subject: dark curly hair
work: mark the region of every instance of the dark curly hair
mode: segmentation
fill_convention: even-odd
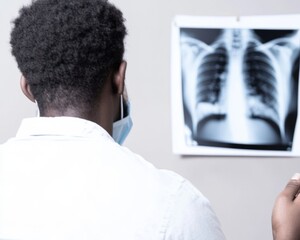
[[[35,0],[30,6],[26,6],[21,9],[18,17],[14,22],[11,38],[12,53],[15,57],[20,70],[27,80],[29,85],[42,113],[46,110],[53,107],[61,111],[69,107],[86,107],[93,103],[101,91],[104,82],[112,72],[116,70],[122,62],[124,51],[124,39],[126,35],[126,29],[122,12],[106,0]]]

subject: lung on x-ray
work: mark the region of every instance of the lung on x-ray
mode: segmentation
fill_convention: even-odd
[[[173,139],[174,152],[186,154],[245,155],[294,155],[296,147],[298,104],[300,33],[299,28],[284,25],[285,21],[281,21],[281,26],[277,24],[272,26],[272,18],[268,16],[268,24],[250,25],[252,18],[234,20],[227,17],[226,21],[234,23],[224,27],[216,25],[212,26],[198,26],[189,18],[183,25],[178,18],[173,29],[172,44],[172,85],[173,102],[173,136],[182,140]],[[181,129],[181,135],[174,133]],[[176,151],[176,147],[185,151]],[[196,18],[197,22],[202,18]],[[182,125],[178,128],[178,123]],[[182,146],[177,145],[182,142]]]

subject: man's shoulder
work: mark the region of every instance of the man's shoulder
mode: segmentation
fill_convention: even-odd
[[[152,164],[148,162],[139,156],[137,156],[142,167],[140,168],[144,180],[146,179],[145,189],[148,198],[153,198],[157,204],[154,206],[160,206],[160,210],[164,212],[163,222],[162,226],[164,226],[162,230],[165,234],[165,239],[176,239],[182,237],[185,239],[208,239],[221,240],[225,239],[218,220],[214,212],[208,199],[187,179],[175,172],[170,170],[160,169],[155,168]]]
[[[127,160],[133,164],[136,165],[139,170],[145,174],[145,176],[150,175],[156,178],[161,181],[165,182],[167,184],[172,184],[180,186],[181,185],[186,181],[186,179],[180,175],[175,172],[171,170],[164,169],[160,169],[155,166],[149,161],[145,159],[141,156],[140,155],[133,152],[129,149],[125,147],[121,147],[121,151],[123,151],[127,156]]]
[[[132,163],[136,168],[138,172],[138,175],[143,176],[143,179],[151,183],[151,185],[157,185],[157,189],[159,189],[168,193],[174,198],[182,198],[181,193],[183,192],[193,198],[203,199],[203,201],[208,201],[199,190],[188,180],[184,177],[177,173],[171,170],[165,169],[160,169],[156,167],[150,162],[145,159],[139,155],[134,153],[126,148],[122,147],[122,151],[124,151],[129,155],[128,161]],[[130,168],[134,170],[129,163]]]

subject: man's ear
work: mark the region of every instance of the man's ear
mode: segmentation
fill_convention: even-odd
[[[35,102],[35,99],[32,93],[29,85],[27,81],[23,75],[22,74],[20,81],[20,86],[24,95],[30,100],[33,102]]]
[[[113,89],[115,89],[116,93],[120,95],[123,94],[125,83],[125,79],[127,64],[127,62],[123,60],[120,65],[118,69],[114,74],[113,79]]]

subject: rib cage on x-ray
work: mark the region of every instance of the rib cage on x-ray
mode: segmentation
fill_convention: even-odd
[[[294,31],[286,36],[262,43],[253,30],[249,29],[226,29],[210,44],[188,35],[184,32],[181,33],[181,57],[183,84],[183,99],[185,107],[189,114],[190,118],[190,124],[191,138],[195,139],[199,138],[198,133],[199,122],[212,117],[219,119],[227,118],[232,126],[242,126],[244,119],[261,119],[269,123],[278,133],[282,142],[286,142],[285,125],[285,119],[288,113],[292,95],[291,91],[294,86],[291,80],[292,70],[293,64],[299,56],[299,31]],[[236,137],[231,136],[233,141],[238,141],[242,133],[233,133]],[[241,109],[237,109],[236,104],[246,106]],[[251,131],[251,129],[243,129],[243,131]]]
[[[258,44],[252,41],[247,44],[246,52],[245,50],[244,65],[245,79],[247,87],[248,94],[250,98],[249,109],[251,117],[259,117],[272,120],[275,123],[279,123],[278,100],[278,87],[276,77],[276,72],[268,55],[262,51],[257,50]]]
[[[223,43],[222,45],[217,46],[214,52],[210,53],[203,57],[201,67],[199,67],[197,78],[202,80],[198,82],[196,88],[198,89],[197,93],[197,97],[196,102],[207,102],[213,104],[219,102],[219,98],[221,93],[222,88],[222,84],[225,80],[222,74],[226,71],[227,61],[227,51]]]

